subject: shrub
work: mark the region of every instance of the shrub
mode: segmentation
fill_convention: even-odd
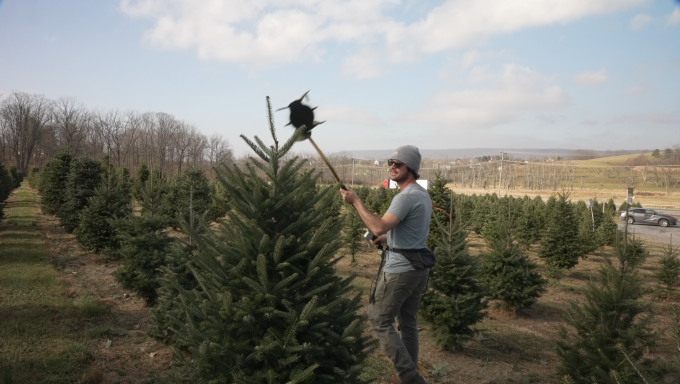
[[[70,170],[70,166],[72,159],[71,155],[63,153],[58,153],[54,159],[49,161],[40,175],[40,182],[38,188],[42,196],[41,203],[43,212],[49,214],[57,214],[64,203],[66,196],[65,192],[66,188],[66,181]]]
[[[119,248],[120,244],[120,239],[112,223],[112,219],[120,218],[129,215],[131,211],[130,202],[130,196],[125,190],[121,184],[120,180],[113,174],[109,173],[109,175],[95,191],[95,195],[88,199],[88,203],[81,213],[81,220],[79,225],[74,232],[78,242],[84,249],[95,251],[100,251],[107,248],[113,252]]]
[[[467,233],[463,227],[458,216],[454,215],[448,218],[448,225],[442,223],[437,220],[437,227],[442,233],[435,248],[435,253],[437,262],[431,271],[429,288],[424,295],[420,311],[423,318],[432,324],[432,334],[437,345],[441,348],[452,350],[459,347],[474,334],[473,326],[484,317],[487,304],[484,298],[484,290],[478,282],[479,265],[476,260],[470,256],[467,245]],[[450,211],[454,211],[450,203]]]
[[[574,208],[571,203],[567,201],[567,195],[560,195],[550,210],[549,219],[547,223],[547,229],[539,250],[539,256],[547,262],[551,266],[562,269],[571,269],[578,263],[578,259],[583,255],[583,250],[579,243],[578,232],[578,223]]]
[[[77,158],[72,161],[65,185],[65,194],[64,203],[59,209],[58,216],[62,225],[69,233],[74,231],[79,225],[81,212],[87,205],[89,197],[94,196],[96,188],[100,185],[102,180],[101,175],[102,171],[100,162],[86,158]]]
[[[484,255],[481,271],[480,279],[487,289],[487,298],[494,300],[499,300],[498,307],[510,310],[514,312],[533,305],[545,290],[546,281],[537,271],[537,265],[527,258],[521,251],[518,245],[514,243],[507,224],[503,223],[498,237],[491,246],[491,250]]]

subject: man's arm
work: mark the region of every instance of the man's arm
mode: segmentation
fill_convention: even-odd
[[[340,191],[343,196],[344,201],[353,205],[357,211],[362,220],[366,225],[368,229],[378,237],[385,234],[390,230],[400,223],[400,219],[394,215],[388,212],[381,218],[368,210],[368,209],[354,191],[350,189],[346,191],[341,189]]]

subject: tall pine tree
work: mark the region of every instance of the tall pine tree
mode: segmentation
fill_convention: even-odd
[[[140,201],[142,200],[142,190],[150,176],[150,171],[146,164],[142,163],[138,168],[136,176],[132,186],[132,195],[135,200]]]
[[[120,249],[116,252],[123,264],[113,273],[124,288],[136,291],[145,301],[148,306],[154,305],[158,295],[157,291],[160,286],[161,268],[166,264],[165,259],[167,253],[171,246],[172,240],[165,231],[169,224],[169,218],[164,215],[163,198],[164,180],[150,180],[141,188],[142,202],[141,200],[142,210],[140,217],[131,213],[126,217],[116,220],[114,224],[121,242]]]
[[[474,334],[473,326],[486,315],[484,311],[487,307],[482,286],[478,282],[479,264],[469,253],[466,238],[467,234],[459,218],[454,214],[447,218],[447,225],[436,220],[437,228],[441,231],[442,235],[435,247],[435,253],[437,262],[431,271],[429,287],[423,298],[420,311],[423,318],[432,324],[432,334],[437,345],[441,348],[451,350],[459,347]],[[453,211],[452,197],[448,210]]]
[[[352,278],[340,278],[332,266],[338,261],[336,254],[341,245],[339,237],[342,222],[329,219],[319,212],[317,203],[329,194],[338,193],[335,185],[318,192],[315,184],[319,176],[313,170],[302,172],[304,161],[296,157],[283,159],[299,138],[299,130],[281,147],[276,137],[271,109],[268,101],[270,128],[274,142],[270,147],[256,136],[253,142],[242,136],[258,157],[251,157],[244,169],[222,165],[217,170],[218,177],[230,196],[230,209],[226,221],[214,232],[206,229],[203,234],[192,233],[192,240],[197,249],[192,261],[195,265],[191,270],[199,285],[189,292],[177,283],[164,279],[176,291],[181,311],[166,314],[174,324],[173,339],[177,345],[185,346],[192,359],[186,362],[186,374],[192,381],[221,383],[360,383],[359,375],[372,343],[365,333],[364,319],[359,313],[361,305],[360,294],[352,292]]]
[[[66,186],[66,181],[69,174],[70,166],[72,159],[71,155],[63,153],[58,153],[54,159],[49,161],[40,175],[40,180],[38,188],[41,195],[41,205],[43,213],[54,214],[58,213],[65,200],[66,196],[65,192]]]
[[[437,172],[436,177],[431,187],[428,191],[434,208],[430,226],[430,232],[427,241],[427,247],[433,250],[441,237],[441,234],[434,220],[438,220],[443,223],[448,221],[447,214],[445,213],[446,208],[450,206],[450,190],[446,187],[447,181],[440,172]]]
[[[579,243],[578,232],[578,222],[573,205],[567,199],[569,195],[559,195],[559,199],[555,200],[553,207],[549,209],[548,216],[547,229],[539,250],[539,256],[543,259],[552,267],[562,269],[571,269],[578,263],[578,259],[582,256],[582,248]]]
[[[79,225],[81,212],[87,205],[89,197],[94,196],[95,190],[101,183],[102,179],[101,175],[102,171],[100,162],[84,157],[74,159],[71,163],[70,170],[65,185],[65,194],[64,203],[59,209],[58,216],[62,225],[69,233],[74,231]]]
[[[530,200],[525,200],[522,204],[522,212],[517,221],[517,241],[528,249],[533,244],[538,244],[542,238],[543,232],[543,226],[544,222],[542,209],[544,205],[542,201]]]

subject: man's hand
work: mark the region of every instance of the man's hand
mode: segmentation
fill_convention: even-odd
[[[376,236],[380,237],[396,226],[401,220],[393,214],[388,212],[381,218],[368,210],[354,190],[350,189],[346,190],[340,189],[340,193],[341,193],[345,202],[353,205],[362,220],[366,225],[368,229],[372,231]]]
[[[341,195],[342,193],[343,199],[343,200],[347,203],[354,205],[355,202],[360,200],[358,196],[354,190],[350,189],[345,190],[341,189],[340,190]]]
[[[379,248],[381,244],[386,242],[387,238],[387,236],[388,235],[384,234],[376,237],[370,241],[376,248]]]

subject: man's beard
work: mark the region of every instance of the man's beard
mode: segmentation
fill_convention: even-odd
[[[393,177],[391,177],[391,180],[397,183],[399,183],[407,180],[409,174],[407,171],[406,173],[400,174],[395,175],[393,179]]]

